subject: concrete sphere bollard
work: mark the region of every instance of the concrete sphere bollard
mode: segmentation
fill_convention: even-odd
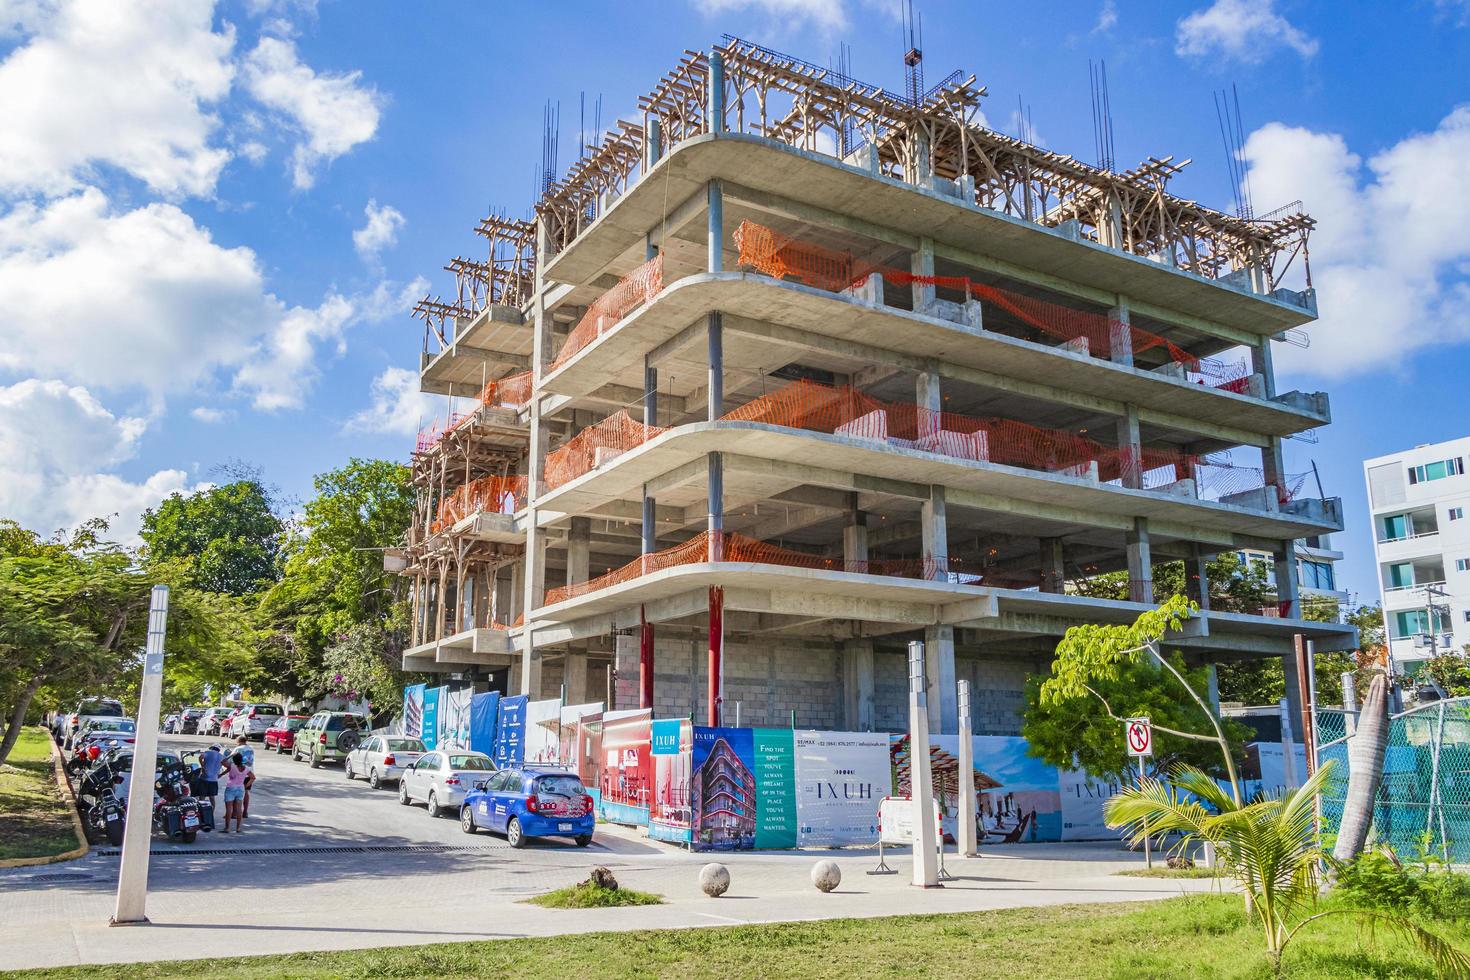
[[[827,860],[817,862],[813,867],[810,876],[813,885],[820,891],[826,893],[835,889],[841,883],[841,872],[839,867],[835,862]]]
[[[710,897],[720,897],[729,889],[731,881],[730,873],[724,865],[715,863],[704,865],[699,874],[699,884],[704,893]]]

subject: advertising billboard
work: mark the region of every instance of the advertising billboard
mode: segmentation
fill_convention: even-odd
[[[494,757],[495,744],[500,696],[497,691],[474,694],[471,701],[470,718],[470,741],[469,746],[471,750],[481,752]]]
[[[426,684],[417,684],[404,687],[402,722],[402,733],[407,736],[420,737],[422,733],[423,709]]]
[[[691,841],[690,779],[692,768],[692,725],[689,719],[654,720],[651,725],[651,754],[654,770],[654,787],[651,804],[648,834],[650,838],[682,843]]]
[[[637,826],[648,824],[653,782],[651,750],[652,709],[605,712],[602,722],[600,789],[600,804],[603,818],[611,822]]]
[[[888,736],[884,733],[855,733],[799,731],[794,732],[797,845],[802,846],[836,846],[876,842],[878,803],[890,793],[891,773]]]
[[[439,734],[439,706],[443,688],[439,687],[425,689],[423,693],[423,705],[421,739],[428,750],[433,750],[438,746]]]
[[[493,760],[498,768],[521,766],[524,758],[526,707],[530,698],[525,695],[509,696],[499,699],[497,725]]]

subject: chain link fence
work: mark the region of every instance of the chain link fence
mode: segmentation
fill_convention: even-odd
[[[1372,834],[1404,858],[1413,858],[1422,848],[1455,864],[1470,865],[1470,697],[1425,704],[1391,717],[1383,780],[1375,809]],[[1322,791],[1323,829],[1334,834],[1340,825],[1348,784],[1348,745],[1355,726],[1355,715],[1339,710],[1318,710],[1318,765],[1335,759],[1334,774]]]

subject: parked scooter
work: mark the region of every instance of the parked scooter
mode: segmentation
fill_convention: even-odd
[[[124,782],[124,777],[113,772],[111,766],[105,762],[98,766],[96,772],[89,774],[88,781],[91,792],[81,805],[83,822],[89,832],[99,835],[104,835],[111,846],[121,846],[125,824],[125,805],[116,792],[116,787]]]

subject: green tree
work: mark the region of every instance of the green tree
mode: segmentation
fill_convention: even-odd
[[[119,693],[136,705],[135,684],[146,627],[150,588],[157,582],[172,585],[167,641],[166,677],[193,673],[216,680],[250,666],[249,623],[239,602],[203,593],[180,581],[169,581],[168,569],[140,569],[133,553],[103,539],[106,522],[90,521],[68,537],[43,540],[12,522],[0,523],[0,706],[5,729],[0,741],[0,763],[8,756],[34,700],[45,690],[47,703],[56,704],[82,693]]]
[[[414,494],[408,467],[388,461],[353,458],[344,466],[315,477],[313,498],[306,503],[299,524],[290,530],[284,549],[283,577],[262,596],[261,615],[267,631],[261,661],[282,692],[296,697],[322,693],[326,650],[347,642],[356,627],[372,624],[384,634],[381,648],[348,643],[344,650],[359,652],[370,661],[395,662],[401,655],[404,639],[401,581],[382,569],[382,549],[398,544],[412,519]]]
[[[140,535],[145,542],[147,561],[188,560],[186,573],[191,584],[202,590],[241,596],[261,592],[279,578],[277,563],[283,529],[282,521],[276,516],[271,495],[257,476],[187,494],[176,493],[143,514]]]
[[[1466,646],[1461,653],[1449,653],[1425,660],[1422,671],[1451,698],[1470,696],[1470,646]]]

